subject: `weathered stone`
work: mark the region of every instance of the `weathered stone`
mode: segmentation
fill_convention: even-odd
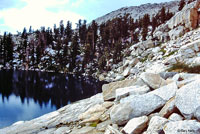
[[[134,84],[136,80],[132,79],[133,80],[125,80],[116,82],[108,83],[110,84],[105,84],[102,86],[103,96],[104,100],[114,100],[116,95],[116,89],[121,88],[127,87],[135,85],[136,84]]]
[[[117,74],[115,79],[113,80],[115,81],[119,81],[124,79],[125,77],[122,75]]]
[[[156,95],[152,94],[148,94],[150,93],[142,95],[136,95],[135,97],[135,95],[125,98],[120,101],[120,103],[130,102],[130,104],[129,108],[133,110],[130,117],[132,118],[150,114],[152,112],[157,109],[161,107],[165,104],[165,101],[163,99]]]
[[[140,95],[134,95],[124,98],[120,100],[120,103],[125,103],[129,102],[131,107],[129,107],[133,109],[131,116],[132,118],[137,117],[144,116],[142,115],[147,115],[156,110],[157,109],[161,108],[165,103],[173,97],[175,96],[177,89],[177,87],[175,83],[171,83],[171,84],[164,86],[158,89],[153,91],[146,94]]]
[[[104,107],[107,109],[108,109],[114,105],[114,103],[112,102],[106,101],[101,105]]]
[[[93,107],[92,107],[84,113],[83,113],[79,115],[79,119],[83,121],[79,122],[82,124],[88,123],[92,123],[95,122],[104,121],[108,119],[109,117],[110,116],[105,113],[107,109],[108,109],[113,105],[115,104],[112,102],[104,102],[104,103],[100,105],[98,104]]]
[[[170,122],[166,124],[165,125],[163,129],[164,133],[167,134],[179,134],[177,133],[186,134],[200,134],[200,123],[194,120],[186,120],[182,121],[176,121]]]
[[[123,63],[124,61],[123,67],[124,67],[128,66],[130,61],[128,60],[124,60]]]
[[[168,64],[172,65],[177,63],[178,62],[177,57],[179,57],[179,55],[174,55],[176,56],[173,55],[169,57],[163,61],[165,65],[169,65]]]
[[[162,78],[166,80],[166,79],[171,78],[177,74],[177,72],[162,72],[158,74],[162,77]]]
[[[195,2],[191,3],[185,6],[181,11],[176,13],[167,23],[168,27],[171,29],[172,29],[177,26],[179,25],[183,25],[184,24],[186,28],[193,29],[195,29],[197,27],[198,17],[198,10],[199,2]]]
[[[175,75],[172,79],[175,81],[181,81],[186,80],[186,81],[190,79],[193,79],[193,81],[199,79],[196,77],[200,77],[200,75],[199,74],[195,74],[183,73],[179,73]]]
[[[80,129],[73,129],[71,133],[69,134],[93,134],[93,130],[96,128],[92,127],[86,127],[88,126],[84,127]]]
[[[105,79],[104,75],[100,74],[102,75],[99,75],[99,79],[100,81],[104,81]]]
[[[162,49],[160,47],[156,47],[152,49],[152,52],[156,54],[157,53]]]
[[[180,115],[176,113],[174,113],[170,115],[168,119],[172,121],[179,121],[183,120],[183,117]]]
[[[103,131],[103,133],[106,129],[108,125],[112,124],[112,121],[111,120],[107,120],[107,121],[102,122],[97,125],[96,129],[100,131]]]
[[[194,56],[195,56],[195,51],[198,50],[196,49],[200,47],[200,40],[199,39],[195,41],[194,41],[183,46],[179,49],[178,53],[182,54],[180,55],[185,57],[187,58],[190,58]]]
[[[200,107],[198,107],[195,112],[195,114],[194,114],[198,121],[200,121]]]
[[[156,133],[158,133],[163,129],[164,125],[169,121],[167,119],[157,116],[153,116],[155,117],[152,117],[151,121],[150,119],[149,125],[147,129],[147,133],[151,134]]]
[[[155,116],[160,116],[158,112],[154,113],[150,113],[152,114],[148,115],[149,121]],[[151,122],[148,122],[148,126],[149,124]]]
[[[195,57],[191,65],[192,67],[199,66],[200,66],[200,57]]]
[[[174,39],[176,39],[184,34],[184,27],[183,26],[179,26],[173,29],[168,32],[170,37],[170,39],[176,40]]]
[[[145,83],[151,87],[151,88],[156,89],[162,86],[166,85],[166,81],[165,80],[161,78],[159,74],[149,73],[145,73],[147,72],[143,73],[142,73],[140,77]]]
[[[170,99],[161,110],[159,113],[160,116],[163,117],[168,118],[174,111],[175,113],[176,108],[175,107],[175,97],[174,97]]]
[[[134,59],[129,62],[129,66],[133,67],[139,62],[138,58],[136,58]]]
[[[176,92],[178,89],[176,82],[172,82],[174,83],[171,83],[167,85],[163,86],[158,89],[151,92],[149,92],[149,94],[153,94],[159,96],[161,98],[166,102],[172,98],[176,95]]]
[[[176,94],[175,100],[175,104],[176,106],[182,114],[186,119],[190,119],[194,116],[195,112],[196,111],[199,106],[200,108],[200,81],[199,79],[186,85],[179,89]]]
[[[130,73],[133,74],[138,74],[139,72],[139,70],[135,68],[131,68]]]
[[[150,91],[150,88],[147,86],[146,85],[141,87],[142,86],[139,86],[135,85],[137,86],[133,86],[122,88],[120,88],[116,90],[116,101],[118,101],[122,98],[124,98],[130,95],[139,95],[144,94]]]
[[[55,131],[56,131],[56,128],[46,129],[45,130],[42,130],[40,132],[38,132],[38,134],[54,134]],[[25,134],[25,133],[28,134],[29,133],[23,132]],[[2,134],[5,134],[5,133],[2,133]],[[6,133],[6,134],[9,134],[9,133]],[[11,133],[10,133],[11,134]]]
[[[124,71],[123,74],[124,78],[125,77],[129,75],[130,75],[130,71],[131,67],[128,66]]]
[[[109,125],[108,125],[105,133],[103,134],[123,134],[120,132],[116,129]]]
[[[154,42],[150,39],[150,40],[143,41],[143,45],[146,49],[151,48],[155,47],[154,46]]]
[[[115,123],[119,125],[122,125],[129,121],[131,117],[131,114],[133,110],[130,106],[130,103],[121,103],[123,104],[118,104],[113,107],[110,113],[110,117],[113,123]]]
[[[122,131],[127,134],[141,134],[141,133],[147,126],[148,121],[148,117],[146,116],[141,116],[143,117],[134,118],[129,121],[123,129]]]
[[[54,133],[55,134],[62,134],[66,133],[70,131],[70,128],[68,127],[61,127],[57,129]]]
[[[99,115],[100,116],[102,114],[106,111],[106,108],[101,105],[98,104],[96,105],[93,107],[92,107],[85,112],[79,115],[79,119],[81,120],[90,119],[92,117],[97,117],[97,119]]]

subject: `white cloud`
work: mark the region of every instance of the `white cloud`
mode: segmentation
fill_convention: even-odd
[[[64,22],[68,20],[70,20],[73,24],[77,22],[78,22],[79,19],[84,19],[84,17],[80,16],[80,15],[70,11],[64,10],[59,10],[56,12],[46,9],[49,8],[56,8],[63,5],[68,4],[69,0],[22,0],[28,4],[24,7],[20,9],[12,8],[0,11],[0,19],[2,18],[4,21],[4,25],[5,25],[11,29],[13,30],[8,32],[11,32],[22,31],[24,27],[28,28],[31,26],[35,29],[37,29],[41,27],[42,26],[49,27],[53,27],[54,24],[59,24],[60,20],[64,20]]]
[[[82,4],[84,3],[84,0],[78,0],[72,3],[72,7],[77,8]]]

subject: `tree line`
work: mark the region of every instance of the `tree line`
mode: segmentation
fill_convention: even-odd
[[[38,68],[42,67],[47,70],[61,71],[68,72],[76,72],[81,73],[85,72],[85,68],[89,68],[91,73],[95,72],[98,68],[101,72],[111,70],[107,63],[111,62],[113,64],[117,63],[122,60],[125,53],[121,53],[131,44],[136,43],[140,40],[140,35],[142,35],[142,40],[146,40],[148,35],[151,31],[151,35],[158,26],[171,18],[174,15],[168,9],[167,12],[164,6],[162,9],[150,19],[150,15],[146,14],[141,18],[137,19],[132,18],[129,14],[125,14],[124,16],[120,16],[99,25],[93,20],[91,24],[87,25],[86,20],[79,20],[77,24],[76,29],[72,29],[72,24],[69,20],[65,26],[62,20],[58,26],[54,25],[54,28],[48,28],[42,27],[35,31],[30,27],[28,31],[25,27],[23,31],[16,36],[21,38],[19,41],[18,46],[12,42],[12,35],[5,33],[3,37],[0,40],[0,62],[4,67],[8,62],[12,67],[13,61],[13,48],[16,47],[16,51],[19,55],[18,60],[25,66],[34,68]],[[50,55],[46,49],[51,47],[51,50],[54,50],[54,55]],[[148,30],[150,25],[152,29]]]

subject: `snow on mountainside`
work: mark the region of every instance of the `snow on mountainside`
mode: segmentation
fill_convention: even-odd
[[[178,9],[179,1],[170,1],[172,2],[158,3],[151,4],[149,3],[138,6],[136,6],[124,7],[112,12],[105,15],[96,19],[95,21],[99,24],[103,23],[116,17],[123,16],[125,14],[130,14],[132,18],[137,19],[142,17],[146,14],[149,14],[151,16],[155,15],[163,6],[166,8],[167,11],[169,8],[169,11],[174,13],[178,11]]]

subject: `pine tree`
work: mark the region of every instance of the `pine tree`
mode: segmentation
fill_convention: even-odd
[[[174,14],[173,13],[169,11],[169,8],[166,14],[166,20],[170,20],[172,18]]]
[[[69,70],[71,72],[75,69],[76,65],[76,58],[78,54],[79,56],[80,52],[80,51],[78,39],[78,35],[76,32],[75,35],[73,37],[71,47],[71,60]]]
[[[54,35],[54,39],[56,42],[59,34],[59,31],[56,26],[56,24],[54,24],[54,30],[53,28]]]
[[[92,39],[93,43],[92,41],[93,45],[93,57],[96,51],[96,47],[98,36],[98,32],[97,34],[98,29],[98,25],[93,19],[91,27],[92,28],[92,32],[93,40]]]
[[[114,49],[113,58],[114,64],[118,63],[122,58],[121,55],[122,45],[121,41],[119,41],[115,44]]]
[[[36,50],[36,63],[39,64],[40,63],[41,55],[41,49],[39,45],[37,45]]]
[[[60,23],[60,27],[59,28],[61,36],[62,35],[64,35],[65,28],[64,27],[63,20],[61,20]]]
[[[65,35],[66,35],[69,42],[71,42],[73,33],[72,26],[71,22],[69,21],[67,21],[67,25],[65,31]]]
[[[3,61],[4,68],[6,66],[7,58],[7,47],[6,38],[7,34],[8,33],[4,32],[3,41],[3,57],[4,61],[3,59],[4,63]]]
[[[129,19],[129,14],[127,14],[122,18],[121,25],[120,23],[121,27],[122,36],[121,34],[122,38],[126,38],[125,39],[129,36],[128,28],[129,30],[129,24],[128,17]]]
[[[148,14],[145,14],[142,20],[142,39],[145,40],[146,40],[146,37],[148,33],[148,27],[150,23],[150,18]]]
[[[178,10],[181,11],[185,5],[185,3],[186,5],[185,0],[180,0],[179,5],[179,6]]]
[[[25,27],[24,28],[22,34],[22,36],[21,37],[25,39],[27,39],[27,31]]]
[[[152,19],[152,35],[155,30],[158,24],[156,23],[158,23],[156,17],[153,16]]]
[[[162,7],[161,12],[160,10],[161,14],[160,12],[161,23],[164,23],[166,20],[166,14],[165,7]]]
[[[69,54],[68,56],[69,46],[68,47],[69,42],[67,38],[66,38],[64,42],[63,54],[61,66],[64,68],[65,68],[69,61]]]
[[[82,25],[81,23],[81,26],[79,28],[79,35],[81,44],[85,44],[86,42],[87,28],[86,24],[87,22],[85,19]]]
[[[13,47],[12,36],[9,32],[9,35],[7,37],[7,42],[6,40],[7,44],[7,62],[8,62],[12,63],[13,59]]]
[[[34,32],[32,30],[32,26],[30,26],[29,29],[29,33],[30,33]]]
[[[35,63],[35,47],[32,41],[30,45],[31,47],[32,45],[32,49],[30,55],[31,53],[31,60],[33,66]]]

